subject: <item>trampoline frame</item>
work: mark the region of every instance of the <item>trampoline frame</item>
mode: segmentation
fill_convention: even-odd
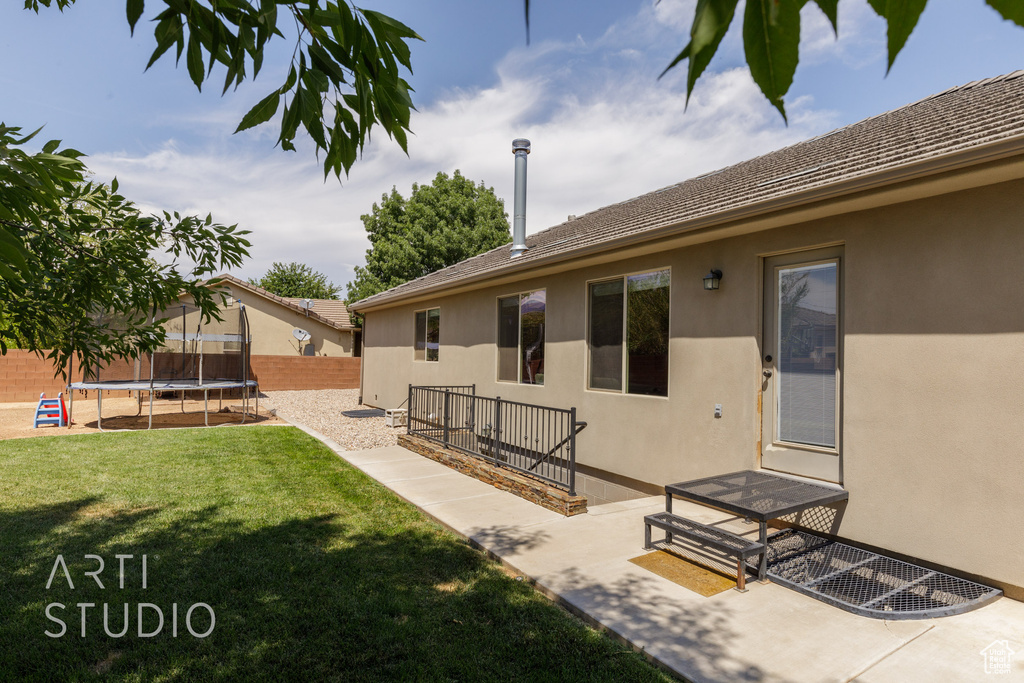
[[[73,390],[95,390],[97,394],[97,428],[102,432],[102,391],[126,390],[138,392],[140,405],[137,415],[141,414],[141,392],[149,392],[149,404],[148,429],[152,429],[154,393],[164,391],[182,391],[182,407],[185,392],[194,391],[204,391],[204,425],[209,426],[208,414],[209,390],[243,389],[243,403],[242,418],[239,424],[244,424],[249,410],[249,390],[255,388],[255,414],[254,419],[258,418],[259,402],[258,382],[254,380],[235,381],[231,380],[208,380],[201,384],[196,380],[179,380],[155,382],[151,381],[133,381],[111,380],[112,381],[79,382],[68,385],[69,403],[68,409],[69,427],[73,419],[74,395]]]
[[[97,394],[97,428],[102,432],[102,391],[126,390],[138,392],[139,410],[135,416],[141,415],[142,403],[142,392],[149,392],[149,404],[148,429],[152,429],[153,417],[153,402],[155,393],[163,391],[181,391],[181,407],[184,414],[185,392],[202,391],[204,395],[204,425],[209,426],[208,406],[210,390],[221,390],[220,399],[223,403],[223,389],[242,389],[242,417],[239,424],[244,424],[249,412],[250,390],[255,388],[255,412],[254,419],[258,419],[259,401],[258,380],[249,378],[249,369],[251,354],[251,340],[246,309],[239,299],[239,311],[242,329],[240,334],[203,334],[200,328],[197,332],[190,334],[185,331],[184,319],[186,306],[182,303],[182,332],[166,335],[167,341],[182,342],[183,370],[187,343],[191,341],[198,350],[198,377],[174,379],[155,379],[155,362],[150,358],[150,380],[109,380],[83,381],[68,384],[69,405],[68,410],[68,428],[73,422],[74,390],[95,390]],[[242,344],[242,379],[203,378],[203,340],[225,342],[238,342]]]

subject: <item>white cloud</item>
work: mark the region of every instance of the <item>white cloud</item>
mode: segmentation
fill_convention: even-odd
[[[680,34],[672,18],[692,11],[692,0],[645,6],[633,20],[614,26],[595,43],[548,43],[513,50],[496,68],[496,82],[490,87],[449,92],[413,115],[408,158],[380,132],[341,188],[333,178],[326,182],[310,151],[288,154],[272,149],[270,141],[253,139],[252,146],[220,141],[198,149],[169,143],[142,158],[112,153],[91,156],[88,163],[101,180],[117,174],[123,192],[147,208],[212,214],[221,223],[237,223],[253,231],[252,262],[236,274],[246,277],[260,276],[274,261],[303,261],[340,283],[348,280],[369,246],[359,217],[394,186],[407,197],[412,182],[427,183],[440,171],[460,170],[466,177],[492,185],[511,211],[513,176],[512,138],[525,136],[534,142],[529,167],[528,232],[536,232],[578,215],[822,133],[833,121],[829,113],[815,111],[809,98],[787,103],[791,121],[788,129],[760,94],[745,69],[708,70],[686,109],[684,76],[681,70],[656,80],[665,63],[663,54],[651,55],[647,47],[655,37],[664,44]]]
[[[801,12],[802,25],[800,50],[801,62],[806,65],[836,60],[849,67],[859,68],[886,57],[886,24],[870,7],[865,0],[841,0],[838,9],[838,39],[824,13],[814,3],[808,3]]]

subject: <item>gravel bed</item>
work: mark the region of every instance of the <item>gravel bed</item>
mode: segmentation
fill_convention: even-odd
[[[342,411],[368,410],[367,406],[358,404],[359,389],[335,390],[273,391],[261,393],[261,406],[277,410],[284,416],[294,420],[334,440],[347,450],[358,450],[396,445],[398,434],[404,432],[402,428],[387,428],[383,415],[376,417],[351,418],[343,415]]]

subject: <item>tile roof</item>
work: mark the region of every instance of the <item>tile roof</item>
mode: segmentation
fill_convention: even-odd
[[[314,306],[309,311],[308,317],[340,330],[360,329],[352,323],[345,302],[337,300],[314,299]],[[263,288],[229,274],[222,274],[216,277],[227,284],[245,289],[273,302],[299,313],[306,315],[306,310],[299,303],[303,299],[279,296]]]
[[[315,312],[321,317],[333,321],[340,327],[346,329],[351,329],[355,328],[352,322],[346,303],[340,300],[318,299],[313,299],[314,304],[311,313]],[[298,305],[303,300],[300,298],[284,297],[286,301]]]
[[[1007,140],[1024,138],[1024,70],[969,83],[788,147],[620,203],[601,208],[527,237],[528,251],[513,261],[506,245],[351,304],[352,310],[362,310],[381,304],[395,302],[420,293],[528,268],[530,263],[564,260],[596,250],[613,249],[620,240],[650,235],[650,239],[683,232],[694,224],[746,208],[755,211],[759,205],[928,161]]]

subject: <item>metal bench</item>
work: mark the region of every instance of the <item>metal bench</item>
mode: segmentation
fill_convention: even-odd
[[[719,528],[706,525],[678,516],[670,512],[662,512],[645,516],[645,549],[652,549],[651,527],[658,527],[666,532],[666,542],[673,543],[673,536],[683,537],[700,545],[711,547],[728,556],[737,558],[737,591],[746,592],[745,583],[746,561],[750,556],[759,555],[764,552],[764,543],[741,537]]]

